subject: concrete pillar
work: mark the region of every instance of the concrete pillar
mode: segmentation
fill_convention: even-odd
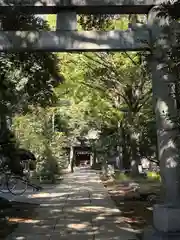
[[[169,71],[168,64],[169,60],[168,57],[168,53],[174,39],[175,22],[169,17],[158,17],[158,8],[154,7],[149,13],[148,22],[150,29],[152,53],[150,57],[149,62],[152,73],[153,95],[154,104],[156,116],[157,130],[158,147],[162,185],[164,192],[163,204],[155,205],[153,211],[153,224],[154,228],[150,228],[144,235],[144,240],[172,240],[180,239],[180,160],[179,149],[177,141],[179,137],[179,131],[176,124],[177,111],[176,100],[174,96],[175,82],[177,80],[175,74]]]
[[[77,30],[77,17],[76,12],[61,12],[63,13],[58,13],[56,19],[56,29],[59,30],[66,31]]]

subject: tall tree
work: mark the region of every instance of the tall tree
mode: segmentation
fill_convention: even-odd
[[[6,109],[10,112],[20,110],[20,107],[27,108],[28,104],[40,104],[45,106],[53,101],[53,87],[62,82],[62,75],[60,74],[59,61],[56,55],[52,53],[41,53],[37,52],[33,53],[25,53],[2,53],[0,56],[1,69],[0,74],[1,83],[0,87],[1,91],[1,108]],[[1,29],[12,30],[17,30],[22,29],[26,30],[43,29],[48,30],[49,28],[45,21],[42,19],[29,14],[25,16],[16,12],[12,12],[8,15],[0,17],[1,25]]]
[[[31,53],[24,52],[20,53],[1,53],[0,56],[0,141],[2,142],[5,137],[7,142],[12,140],[8,139],[10,126],[7,126],[7,117],[13,121],[13,117],[18,114],[25,114],[34,111],[33,106],[38,106],[45,107],[48,105],[52,105],[56,100],[53,88],[62,82],[63,78],[60,72],[60,66],[58,56],[52,53],[47,53],[33,52]],[[47,23],[42,19],[33,15],[25,15],[13,11],[5,16],[0,15],[1,28],[4,30],[36,30],[48,30],[49,28]]]

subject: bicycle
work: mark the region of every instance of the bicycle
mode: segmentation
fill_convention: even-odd
[[[34,189],[32,190],[40,191],[43,189],[42,187],[37,185],[30,182],[30,171],[29,167],[30,159],[28,160],[21,160],[20,163],[25,166],[23,166],[23,176],[21,176],[17,174],[15,174],[9,169],[7,163],[6,165],[7,160],[6,157],[2,156],[0,156],[0,191],[5,193],[4,188],[5,188],[13,195],[21,195],[25,193],[27,189],[28,186],[32,188]]]
[[[8,167],[6,163],[5,163],[7,159],[3,156],[0,156],[0,191],[4,193],[8,190],[11,194],[16,195],[21,195],[27,190],[28,182],[28,176],[26,175],[20,176],[16,174],[12,173],[12,172]],[[6,191],[5,188],[7,189]]]

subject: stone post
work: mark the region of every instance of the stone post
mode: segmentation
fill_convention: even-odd
[[[93,153],[91,153],[90,158],[90,166],[92,169],[93,165]]]
[[[74,148],[72,145],[70,148],[69,164],[69,167],[71,172],[74,172]]]
[[[177,138],[179,135],[179,131],[175,119],[177,119],[177,111],[176,100],[174,94],[176,75],[169,70],[168,63],[169,63],[168,54],[174,40],[175,30],[175,23],[169,16],[163,17],[158,15],[158,7],[154,7],[149,13],[148,20],[148,25],[150,30],[151,44],[151,48],[152,50],[149,62],[152,74],[153,97],[156,116],[157,130],[158,149],[161,175],[162,179],[162,184],[164,195],[162,204],[155,205],[153,211],[153,227],[144,233],[144,240],[172,240],[180,239],[180,156]]]
[[[90,166],[93,168],[95,166],[96,162],[96,150],[94,146],[94,143],[91,151],[90,160]]]

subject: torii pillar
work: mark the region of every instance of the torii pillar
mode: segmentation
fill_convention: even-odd
[[[167,17],[158,16],[158,7],[153,7],[149,13],[148,18],[148,22],[152,43],[152,52],[149,61],[152,74],[153,93],[153,97],[156,116],[157,132],[158,148],[163,191],[164,193],[163,202],[154,206],[153,213],[153,228],[145,232],[144,236],[144,240],[176,240],[180,239],[180,150],[177,141],[179,141],[179,132],[176,121],[177,117],[177,107],[176,100],[174,96],[175,92],[175,83],[177,80],[175,74],[171,72],[168,66],[168,54],[173,42],[174,42],[175,28],[176,23],[169,16]]]

